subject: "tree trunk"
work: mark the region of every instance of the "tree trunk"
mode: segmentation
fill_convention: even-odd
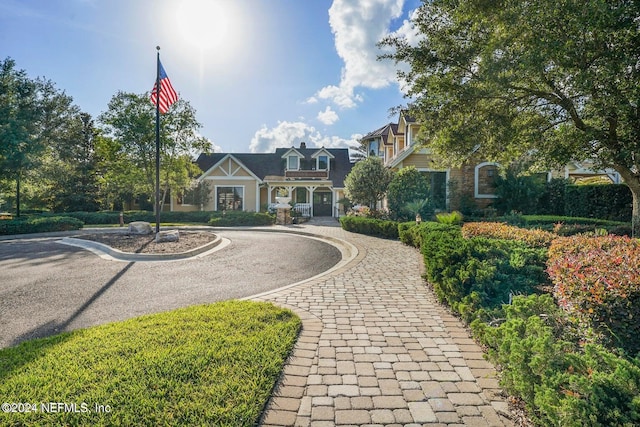
[[[16,179],[16,217],[20,218],[20,175],[18,172]]]

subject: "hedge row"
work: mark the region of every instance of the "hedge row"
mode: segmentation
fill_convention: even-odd
[[[496,218],[495,221],[499,221],[520,227],[531,228],[535,228],[547,231],[551,231],[560,236],[568,236],[586,233],[593,233],[603,229],[609,234],[622,235],[632,235],[631,223],[627,222],[615,221],[596,218],[575,217],[546,215],[519,215],[515,214]]]
[[[0,235],[7,235],[35,233],[76,230],[81,229],[83,225],[82,221],[74,218],[57,216],[49,217],[36,217],[20,219],[6,220],[0,221]]]
[[[640,268],[639,242],[627,238],[578,236],[570,239],[559,238],[553,241],[550,249],[529,247],[524,241],[530,240],[530,232],[510,229],[505,233],[494,233],[495,224],[484,227],[485,233],[517,239],[513,241],[476,236],[464,239],[460,227],[431,223],[407,223],[398,224],[399,236],[404,243],[418,247],[423,255],[428,278],[439,298],[470,323],[474,334],[487,349],[490,359],[501,368],[501,382],[506,391],[524,401],[534,422],[540,426],[640,426],[640,358],[621,357],[619,347],[609,348],[585,339],[585,326],[599,326],[595,320],[608,322],[599,329],[613,333],[608,342],[612,347],[622,345],[631,354],[637,345],[640,299],[638,295]],[[548,293],[536,294],[540,289],[536,284],[549,284],[546,265],[555,279],[559,297],[568,297],[566,305],[574,310],[562,310]],[[552,261],[560,258],[559,266],[553,267]],[[592,286],[600,280],[605,285]]]
[[[484,313],[508,303],[514,295],[535,293],[542,285],[548,284],[545,272],[546,249],[528,247],[524,242],[482,237],[464,238],[459,226],[428,225],[422,226],[421,249],[426,269],[426,276],[440,300],[446,303],[466,321],[470,322]]]
[[[546,231],[538,229],[525,229],[501,223],[489,222],[472,222],[466,223],[462,226],[462,235],[467,238],[481,236],[502,239],[515,240],[523,242],[532,247],[548,247],[554,239],[558,237],[556,234]]]
[[[560,305],[566,308],[576,319],[583,332],[584,338],[602,340],[609,346],[622,348],[632,355],[640,353],[640,264],[640,241],[626,237],[612,236],[597,237],[574,236],[574,237],[556,239],[549,249],[548,272],[554,285],[554,294]],[[590,338],[590,331],[594,331],[594,336]]]
[[[580,217],[600,218],[617,221],[630,221],[632,210],[632,195],[627,185],[621,184],[615,185],[568,185],[565,190],[564,214],[569,216]]]
[[[236,226],[256,226],[271,225],[275,223],[275,216],[267,213],[246,212],[240,211],[228,211],[224,213],[218,212],[214,212],[208,223],[211,226],[223,227]]]
[[[355,216],[344,216],[339,218],[342,228],[348,231],[375,236],[393,239],[397,239],[399,237],[398,232],[398,223],[395,221],[374,219],[370,218]]]
[[[100,211],[98,212],[70,212],[62,214],[43,214],[48,215],[66,216],[76,218],[88,225],[113,224],[119,224],[120,218],[120,212],[114,211]],[[161,222],[190,222],[206,224],[214,215],[221,215],[221,212],[201,211],[195,211],[191,212],[160,212],[160,218]],[[125,224],[134,221],[138,221],[155,222],[156,218],[154,213],[150,211],[139,211],[123,211],[123,219]]]

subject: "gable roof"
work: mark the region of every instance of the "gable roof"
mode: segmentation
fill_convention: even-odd
[[[259,180],[264,180],[266,176],[284,176],[284,162],[281,157],[292,148],[277,148],[275,153],[201,153],[195,163],[206,173],[209,169],[217,164],[227,156],[232,156],[240,162],[256,176]],[[318,152],[323,150],[327,152],[332,156],[332,166],[329,172],[329,179],[333,181],[333,186],[339,188],[343,188],[346,175],[351,171],[352,165],[347,148],[332,148],[328,149],[324,148],[303,148],[295,149],[303,158],[310,161],[314,159],[313,155]]]
[[[388,123],[380,128],[370,132],[361,138],[361,142],[362,141],[370,139],[381,138],[384,144],[388,144],[389,133],[397,134],[397,124],[393,123]]]
[[[267,175],[278,174],[281,170],[281,158],[276,158],[274,154],[270,153],[201,153],[196,162],[202,171],[206,172],[212,167],[218,163],[227,156],[232,156],[240,162],[258,178],[262,180]]]

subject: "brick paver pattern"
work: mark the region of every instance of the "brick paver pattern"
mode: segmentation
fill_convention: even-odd
[[[280,290],[254,297],[258,300],[269,301],[294,310],[304,321],[300,337],[262,418],[262,426],[307,426],[311,427],[352,426],[510,426],[508,406],[498,385],[495,368],[483,358],[483,352],[470,337],[462,323],[439,304],[433,292],[421,276],[422,257],[418,251],[399,242],[346,232],[337,227],[307,225],[296,229],[306,232],[324,235],[350,242],[358,249],[358,255],[348,264],[320,277]]]

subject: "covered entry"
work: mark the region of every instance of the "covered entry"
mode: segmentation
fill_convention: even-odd
[[[333,209],[333,197],[332,192],[326,191],[317,191],[313,193],[313,216],[333,216],[332,207]]]

